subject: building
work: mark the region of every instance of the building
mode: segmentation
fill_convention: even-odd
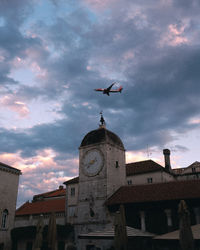
[[[3,163],[0,163],[0,249],[2,250],[6,250],[10,248],[11,239],[10,238],[10,234],[11,230],[14,226],[14,218],[15,214],[17,197],[19,180],[19,176],[21,175],[21,171],[17,169],[7,165]]]
[[[120,138],[112,132],[106,129],[104,121],[101,117],[101,123],[98,129],[89,132],[83,139],[79,148],[79,176],[65,182],[66,188],[66,221],[74,225],[77,247],[79,250],[100,249],[108,249],[113,246],[113,239],[108,241],[103,235],[113,229],[115,213],[117,212],[121,203],[125,208],[127,225],[132,228],[142,230],[140,231],[155,234],[163,234],[178,229],[178,218],[177,211],[180,200],[184,199],[187,203],[190,209],[191,213],[192,224],[200,223],[200,188],[200,180],[193,181],[196,177],[199,170],[199,164],[195,163],[184,170],[172,170],[170,162],[170,150],[166,149],[163,150],[164,158],[164,167],[154,161],[150,160],[126,164],[125,159],[125,151],[124,146]],[[191,181],[186,175],[190,176]]]
[[[15,250],[31,250],[35,237],[35,226],[38,220],[40,214],[43,214],[45,223],[47,225],[51,211],[55,212],[57,216],[56,220],[58,225],[62,226],[61,237],[58,241],[58,250],[64,250],[74,237],[74,242],[78,250],[105,250],[112,249],[114,242],[114,222],[116,214],[122,204],[125,210],[129,245],[134,244],[134,250],[150,250],[154,236],[167,233],[178,229],[178,216],[177,211],[180,200],[184,199],[190,210],[192,225],[200,223],[200,181],[197,176],[200,174],[200,167],[198,161],[184,169],[178,169],[172,170],[170,162],[170,150],[166,149],[163,150],[164,158],[164,167],[154,161],[149,160],[126,164],[125,159],[125,149],[122,141],[117,135],[106,129],[105,123],[103,117],[101,117],[101,123],[98,129],[91,131],[84,136],[79,148],[79,176],[71,179],[65,182],[66,189],[60,187],[58,190],[34,196],[31,203],[26,203],[19,208],[16,213],[15,228],[12,232],[15,240],[17,236],[18,242]],[[45,233],[43,234],[44,240],[43,249],[45,249],[46,239]],[[73,225],[73,230],[68,226]],[[28,232],[27,236],[23,233]],[[64,231],[68,233],[63,234]]]
[[[200,162],[196,161],[190,165],[189,166],[185,168],[181,168],[175,169],[173,170],[176,175],[178,180],[187,180],[196,179],[200,179]]]
[[[174,180],[175,176],[171,173],[171,169],[169,157],[169,151],[165,156],[166,164],[166,168],[165,168],[151,160],[128,164],[125,163],[125,148],[120,138],[112,132],[106,129],[103,117],[101,117],[101,123],[98,129],[89,132],[83,139],[79,148],[79,176],[70,180],[65,182],[66,188],[66,220],[74,225],[77,245],[78,249],[82,250],[95,248],[102,249],[107,249],[113,245],[113,241],[104,240],[98,241],[92,241],[90,236],[91,232],[104,232],[113,228],[114,219],[116,210],[110,209],[106,202],[113,194],[117,193],[120,188],[124,186],[130,186],[149,183],[166,182]],[[88,239],[86,236],[88,233]],[[84,238],[80,235],[84,235]]]
[[[126,167],[126,181],[128,185],[133,185],[150,184],[154,183],[167,182],[175,180],[175,177],[173,173],[168,171],[168,170],[152,160],[147,160],[143,161],[126,164],[125,169]]]
[[[162,183],[156,183],[149,185],[141,185],[123,186],[118,190],[112,196],[107,199],[106,204],[109,208],[110,211],[116,211],[120,204],[124,204],[126,212],[128,226],[131,226],[135,228],[140,228],[144,231],[148,231],[152,233],[159,234],[163,234],[168,232],[174,230],[178,229],[179,224],[178,209],[178,205],[181,200],[185,200],[190,210],[192,226],[200,223],[200,180],[191,180],[187,181],[183,180],[184,181],[174,181]]]
[[[61,225],[65,225],[65,192],[66,190],[62,187],[64,186],[60,186],[59,189],[44,193],[33,196],[33,198],[32,202],[29,202],[29,201],[25,203],[20,207],[16,210],[15,219],[15,228],[19,227],[30,226],[36,225],[38,221],[38,216],[42,215],[43,213],[44,217],[45,224],[48,224],[48,220],[49,216],[52,212],[56,213],[57,223]]]
[[[49,220],[52,213],[54,213],[56,218],[57,229],[57,233],[58,237],[57,240],[58,250],[65,250],[68,243],[72,241],[73,233],[72,234],[73,228],[65,224],[65,204],[66,190],[61,185],[58,189],[48,192],[34,196],[32,202],[26,202],[20,207],[16,210],[15,221],[15,227],[12,231],[13,250],[31,250],[33,246],[35,240],[36,232],[36,226],[41,215],[43,215],[44,228],[43,233],[43,249],[47,249],[47,235]]]

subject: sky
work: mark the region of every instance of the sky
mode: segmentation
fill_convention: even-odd
[[[186,167],[199,160],[200,120],[200,19],[200,0],[134,0],[14,0],[0,0],[0,161],[21,170],[18,197],[18,206],[27,200],[31,200],[33,195],[55,189],[65,181],[78,175],[79,155],[78,149],[84,136],[90,131],[98,128],[101,110],[103,113],[107,128],[117,134],[123,142],[126,149],[126,163],[131,162],[152,159],[164,166],[163,148],[171,149],[171,164],[173,168]],[[123,85],[123,92],[109,96],[94,91],[94,89],[108,87],[112,82],[116,82],[114,88]]]

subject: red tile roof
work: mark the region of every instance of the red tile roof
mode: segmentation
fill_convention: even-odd
[[[151,172],[162,171],[166,171],[166,169],[157,163],[151,160],[147,160],[143,161],[137,162],[126,164],[126,174],[127,176],[139,174],[144,173]]]
[[[21,207],[16,210],[16,216],[28,215],[41,214],[49,213],[54,212],[64,212],[65,210],[65,198],[61,198],[59,199],[52,199],[40,201],[30,202],[32,203],[27,202],[22,205]]]
[[[64,196],[66,195],[66,189],[61,189],[63,190],[56,190],[51,193],[50,193],[46,196],[47,198],[50,197]]]
[[[162,183],[148,184],[144,185],[140,185],[124,186],[120,188],[106,201],[106,205],[111,205],[129,203],[138,203],[158,201],[174,200],[187,199],[195,199],[200,198],[200,180],[189,180],[187,181],[177,181]]]
[[[42,198],[49,198],[56,197],[65,196],[66,192],[66,189],[62,188],[60,188],[58,189],[44,193],[33,196],[33,199],[34,201],[39,199]]]

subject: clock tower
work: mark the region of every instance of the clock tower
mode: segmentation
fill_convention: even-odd
[[[125,163],[125,150],[121,139],[114,133],[106,129],[105,122],[101,113],[101,118],[99,128],[88,133],[82,140],[79,150],[79,179],[78,210],[77,223],[79,226],[79,233],[86,233],[92,231],[103,230],[108,226],[113,224],[112,218],[104,204],[108,197],[112,195],[120,186],[125,185],[125,178],[126,174]]]

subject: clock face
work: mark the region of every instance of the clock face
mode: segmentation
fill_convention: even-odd
[[[101,170],[103,166],[104,162],[104,160],[102,152],[96,149],[91,150],[87,151],[83,158],[83,169],[84,173],[88,176],[94,176],[98,174]]]

